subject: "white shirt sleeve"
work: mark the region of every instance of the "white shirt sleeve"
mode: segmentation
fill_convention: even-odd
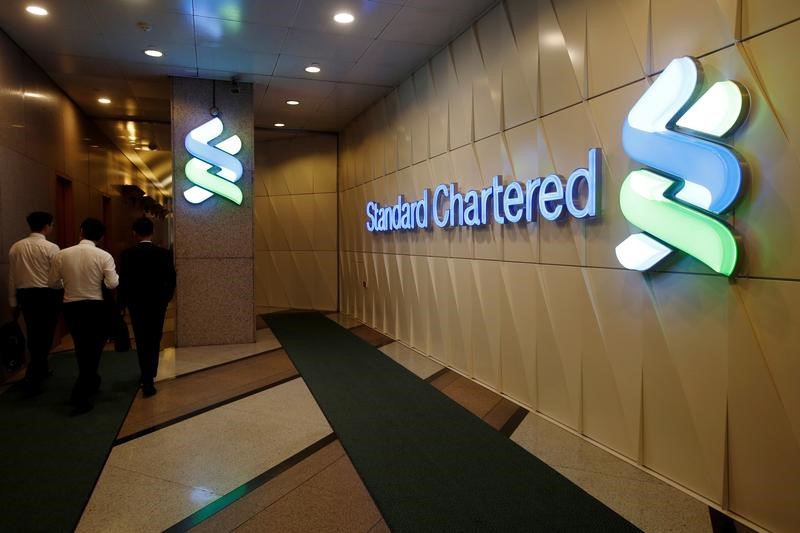
[[[57,289],[61,289],[63,285],[62,285],[61,262],[60,257],[57,253],[52,257],[48,279],[48,285],[52,288]]]
[[[50,244],[47,248],[47,252],[48,258],[50,262],[51,267],[50,271],[52,272],[52,266],[53,266],[56,254],[61,250],[55,243],[48,243]],[[63,282],[59,272],[59,279],[57,283],[57,286],[53,286],[52,282],[49,283],[49,287],[57,289],[63,289]]]
[[[109,253],[104,259],[103,269],[104,273],[104,280],[105,286],[109,289],[113,289],[117,287],[119,283],[119,277],[117,273],[115,268],[115,264],[112,256]]]

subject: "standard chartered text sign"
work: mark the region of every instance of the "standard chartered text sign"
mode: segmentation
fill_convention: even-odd
[[[498,224],[535,222],[539,213],[545,220],[554,221],[567,214],[578,219],[596,216],[597,188],[602,176],[602,154],[600,148],[589,149],[587,168],[579,168],[572,172],[565,183],[559,175],[553,174],[521,182],[512,181],[504,185],[501,176],[494,176],[491,185],[485,188],[460,192],[456,183],[441,184],[432,191],[425,188],[419,200],[407,202],[401,194],[394,205],[382,206],[379,202],[369,201],[366,206],[367,230],[371,232],[386,232],[432,228],[432,224],[441,228],[467,226],[478,227],[487,225],[492,219]]]

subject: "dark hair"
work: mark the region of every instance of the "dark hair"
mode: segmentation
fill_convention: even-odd
[[[29,214],[26,219],[31,231],[34,232],[39,232],[43,230],[45,226],[52,225],[53,217],[50,213],[37,211]]]
[[[87,218],[82,223],[80,227],[83,233],[83,237],[89,240],[97,242],[101,240],[105,232],[105,226],[100,220],[93,218]]]
[[[153,222],[149,218],[145,217],[140,217],[134,221],[132,228],[133,232],[138,236],[143,237],[147,237],[153,235],[154,229]]]

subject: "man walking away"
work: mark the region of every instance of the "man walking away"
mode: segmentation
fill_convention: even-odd
[[[63,281],[64,291],[64,316],[74,341],[79,374],[72,392],[72,400],[76,415],[93,409],[92,395],[98,391],[101,379],[98,373],[99,360],[108,335],[108,323],[107,308],[103,300],[101,283],[110,289],[116,288],[119,281],[112,255],[97,247],[96,243],[102,240],[105,230],[103,223],[95,218],[87,218],[80,226],[81,240],[78,244],[58,252],[53,258],[49,279],[50,287],[56,287]]]
[[[31,231],[29,236],[13,244],[9,251],[9,302],[15,315],[21,311],[25,322],[28,351],[30,356],[26,372],[25,383],[29,391],[35,393],[40,391],[41,384],[49,375],[48,354],[51,348],[60,304],[59,300],[60,294],[58,290],[51,289],[48,284],[48,276],[53,256],[59,251],[59,247],[46,239],[52,228],[53,216],[45,212],[33,212],[26,218]]]
[[[136,220],[133,225],[133,232],[138,244],[122,253],[120,269],[120,284],[118,295],[119,306],[128,309],[133,327],[141,373],[141,381],[144,398],[152,396],[157,393],[154,383],[157,372],[161,340],[166,308],[174,293],[176,282],[176,275],[170,251],[152,244],[153,224],[150,219],[143,217]]]

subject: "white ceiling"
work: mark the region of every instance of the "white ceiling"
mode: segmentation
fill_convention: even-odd
[[[1,0],[0,5],[0,25],[91,117],[159,121],[169,121],[169,76],[227,79],[234,75],[255,84],[254,99],[256,127],[267,127],[282,121],[289,128],[337,132],[366,107],[403,80],[437,50],[499,0]],[[357,17],[353,24],[339,25],[331,17],[343,9]],[[48,17],[32,17],[23,8],[32,3],[48,8]],[[166,52],[161,59],[148,58],[142,51],[151,46]],[[322,72],[315,75],[303,71],[312,61],[320,64]],[[113,104],[104,106],[97,102],[98,96],[110,96]],[[286,99],[301,100],[301,106],[286,106]],[[136,24],[146,22],[153,28],[145,33]]]

